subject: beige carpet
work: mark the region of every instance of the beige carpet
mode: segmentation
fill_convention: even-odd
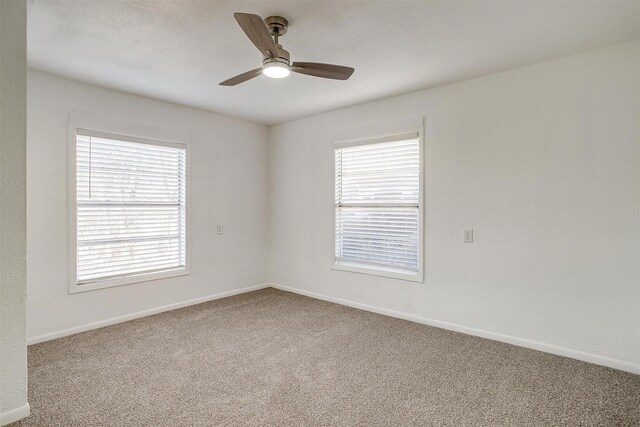
[[[640,425],[640,376],[505,344],[399,320],[272,289],[267,289],[169,312],[29,347],[29,399],[33,416],[14,425],[37,426],[300,426],[508,425],[512,426],[545,425]]]

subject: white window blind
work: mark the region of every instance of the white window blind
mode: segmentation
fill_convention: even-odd
[[[369,267],[390,269],[408,273],[417,273],[419,268],[420,244],[420,158],[419,139],[417,133],[396,138],[388,141],[335,148],[335,260],[337,264],[354,264]]]
[[[76,138],[76,183],[77,281],[79,285],[149,273],[186,268],[186,212],[185,147],[178,145],[135,141],[98,136],[90,131],[78,130]]]

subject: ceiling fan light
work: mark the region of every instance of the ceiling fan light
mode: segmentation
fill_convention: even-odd
[[[289,76],[290,72],[288,65],[280,62],[271,62],[263,65],[263,74],[271,78],[283,78]]]

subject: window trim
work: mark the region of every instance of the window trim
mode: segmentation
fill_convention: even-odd
[[[68,293],[71,294],[168,278],[189,275],[191,270],[190,248],[191,244],[190,233],[191,198],[190,171],[190,136],[178,132],[121,122],[106,120],[80,114],[70,114],[68,125],[67,146],[67,162],[68,208],[67,217],[68,239],[67,247],[68,253]],[[152,272],[135,274],[128,276],[102,280],[98,279],[92,283],[78,284],[77,277],[77,227],[76,160],[76,136],[79,131],[86,135],[153,145],[176,147],[185,149],[185,195],[186,199],[185,210],[185,267]]]
[[[334,168],[333,178],[334,190],[332,198],[333,230],[333,239],[331,259],[332,263],[331,270],[378,276],[412,282],[424,283],[424,237],[425,233],[424,220],[424,189],[425,185],[424,166],[424,118],[420,117],[389,124],[382,124],[365,128],[348,131],[349,137],[334,137],[331,154]],[[418,270],[415,274],[390,267],[376,267],[368,264],[353,262],[340,262],[335,259],[336,244],[335,183],[336,172],[335,149],[393,141],[411,134],[417,134],[418,138],[419,160],[419,195],[418,218],[419,235],[418,256]]]

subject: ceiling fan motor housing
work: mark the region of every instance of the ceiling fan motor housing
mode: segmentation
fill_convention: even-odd
[[[270,62],[275,62],[284,63],[282,64],[290,65],[290,55],[288,51],[283,48],[280,44],[277,44],[278,52],[278,57],[274,58],[271,58],[267,56],[263,57],[263,64],[272,63]]]

